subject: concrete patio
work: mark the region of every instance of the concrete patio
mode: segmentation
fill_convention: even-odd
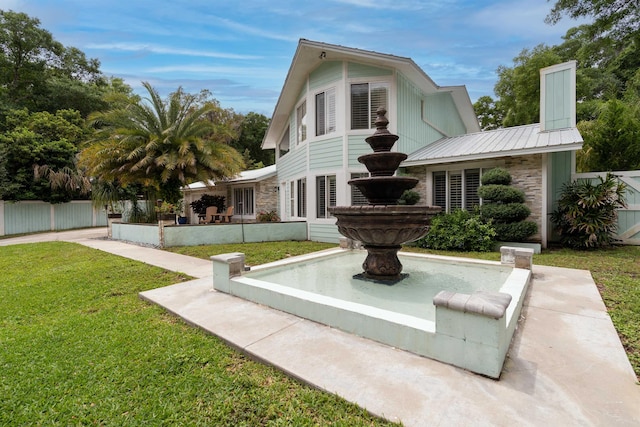
[[[190,323],[211,332],[252,357],[272,365],[309,384],[339,395],[382,417],[411,426],[466,425],[483,426],[521,425],[528,426],[640,426],[640,387],[589,271],[540,266],[533,266],[534,278],[525,301],[519,328],[516,332],[500,380],[496,381],[444,364],[390,347],[212,290],[212,271],[210,262],[154,249],[106,240],[106,228],[39,235],[0,240],[0,245],[50,240],[72,241],[101,250],[193,276],[196,280],[144,292],[140,297],[164,307]]]

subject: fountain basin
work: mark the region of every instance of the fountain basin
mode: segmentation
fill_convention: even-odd
[[[406,160],[407,154],[396,152],[375,152],[358,157],[358,161],[366,166],[372,177],[379,176],[393,176],[402,161]]]
[[[211,257],[214,262],[214,289],[224,292],[389,345],[495,378],[499,377],[512,336],[515,330],[527,287],[531,277],[531,271],[494,262],[412,254],[400,254],[409,274],[400,287],[381,286],[370,282],[351,279],[353,258],[363,257],[362,251],[335,249],[254,267],[251,272],[240,274],[242,268],[230,273],[228,259],[237,259],[237,253],[226,259],[222,256]]]

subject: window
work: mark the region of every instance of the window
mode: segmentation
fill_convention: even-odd
[[[320,176],[316,177],[316,186],[317,208],[317,218],[328,218],[330,215],[328,211],[328,207],[336,206],[336,178],[334,174],[329,176]]]
[[[467,170],[433,172],[432,181],[433,205],[442,207],[445,211],[450,212],[456,209],[462,209],[471,210],[476,206],[481,205],[481,200],[477,194],[477,190],[480,184],[481,169],[465,169]]]
[[[297,217],[306,217],[306,177],[301,179],[297,180]]]
[[[367,205],[368,201],[359,189],[355,186],[351,185],[351,206],[363,205]],[[364,178],[369,177],[369,173],[351,173],[351,179]]]
[[[288,126],[279,143],[279,157],[283,156],[289,152],[290,140],[290,127]]]
[[[351,129],[369,129],[375,127],[374,123],[376,118],[376,110],[380,107],[389,108],[388,104],[389,94],[389,83],[361,83],[351,85]]]
[[[306,119],[307,121],[306,101],[297,107],[296,112],[297,139],[298,144],[306,140],[307,134],[307,124]]]
[[[247,187],[245,188],[235,188],[233,193],[234,199],[234,214],[243,215],[254,215],[254,191],[252,187]]]
[[[316,136],[324,135],[330,133],[335,132],[336,128],[336,108],[335,103],[336,99],[334,87],[333,88],[316,95]]]

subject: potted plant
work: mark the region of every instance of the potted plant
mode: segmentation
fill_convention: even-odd
[[[155,211],[157,215],[158,220],[173,220],[175,221],[177,213],[177,207],[175,203],[165,202],[167,201],[158,200],[155,207]]]

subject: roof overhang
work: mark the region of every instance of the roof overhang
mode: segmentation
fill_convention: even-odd
[[[583,139],[577,128],[568,128],[539,132],[539,124],[533,124],[476,133],[441,139],[412,153],[400,166],[404,167],[439,164],[467,161],[474,161],[495,158],[580,150],[583,145]]]

